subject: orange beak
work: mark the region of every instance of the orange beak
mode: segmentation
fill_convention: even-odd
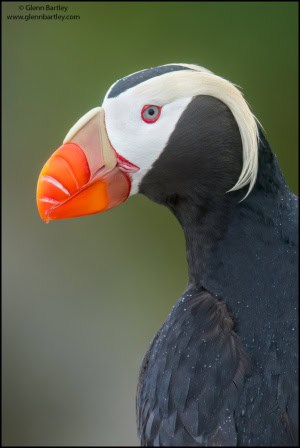
[[[98,107],[85,114],[71,129],[64,140],[63,145],[56,150],[43,167],[37,183],[37,205],[40,216],[46,222],[52,220],[70,218],[102,212],[118,205],[127,199],[130,193],[131,183],[128,173],[138,171],[138,167],[117,154],[108,138],[105,126],[104,108]]]

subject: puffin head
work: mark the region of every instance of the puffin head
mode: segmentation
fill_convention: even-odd
[[[224,197],[232,191],[248,186],[246,197],[253,187],[256,179],[258,167],[258,128],[254,117],[240,91],[230,82],[199,66],[186,64],[169,64],[136,72],[117,81],[108,91],[101,107],[96,107],[84,115],[68,132],[61,147],[56,150],[45,164],[39,176],[37,188],[37,204],[41,218],[45,221],[75,217],[105,211],[125,201],[129,196],[139,192],[160,203],[166,203],[175,197],[186,198],[196,195],[200,200],[207,201]]]

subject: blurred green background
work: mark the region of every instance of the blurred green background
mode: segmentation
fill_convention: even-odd
[[[67,131],[86,111],[100,104],[109,86],[117,79],[140,69],[173,62],[184,62],[200,64],[241,86],[247,100],[263,126],[292,190],[297,193],[298,101],[297,81],[298,77],[297,2],[152,2],[67,2],[50,4],[68,6],[68,14],[79,15],[79,20],[8,20],[6,15],[25,13],[38,14],[24,10],[29,3],[3,2],[3,10],[3,153],[2,157],[3,205],[3,444],[28,446],[59,445],[137,445],[135,418],[135,394],[139,368],[144,352],[174,303],[186,286],[187,276],[183,235],[176,221],[167,210],[139,195],[107,213],[44,225],[38,215],[35,202],[36,182],[40,169],[52,151],[60,145]],[[34,6],[46,6],[42,1]]]

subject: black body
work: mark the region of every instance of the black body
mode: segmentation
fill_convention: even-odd
[[[240,202],[247,192],[248,186],[239,191],[226,193],[236,182],[242,167],[242,146],[238,127],[229,109],[217,99],[206,96],[197,96],[190,104],[180,119],[165,149],[141,183],[140,192],[169,208],[179,220],[185,234],[189,272],[189,283],[186,291],[173,308],[166,321],[155,337],[143,361],[137,393],[137,422],[141,444],[145,446],[289,446],[298,444],[298,262],[298,199],[287,186],[275,156],[260,130],[259,169],[256,184],[247,198]]]

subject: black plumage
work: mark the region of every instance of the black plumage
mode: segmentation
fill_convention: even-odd
[[[133,74],[120,79],[111,88],[108,93],[108,98],[113,98],[118,96],[129,89],[134,87],[141,83],[153,78],[160,76],[166,73],[174,72],[175,71],[190,70],[190,69],[179,64],[169,64],[171,65],[160,66],[140,71]]]
[[[288,188],[275,156],[260,129],[258,176],[254,188],[246,199],[240,202],[247,192],[247,187],[235,192],[225,193],[236,181],[242,167],[242,143],[237,125],[227,105],[212,97],[198,95],[191,103],[181,117],[165,149],[141,183],[140,192],[169,208],[179,220],[185,234],[189,277],[187,290],[175,305],[166,321],[155,337],[143,361],[137,393],[137,414],[138,432],[143,446],[209,446],[216,445],[235,446],[289,446],[298,444],[298,341],[297,335],[298,297],[297,267],[298,241],[298,199]]]

